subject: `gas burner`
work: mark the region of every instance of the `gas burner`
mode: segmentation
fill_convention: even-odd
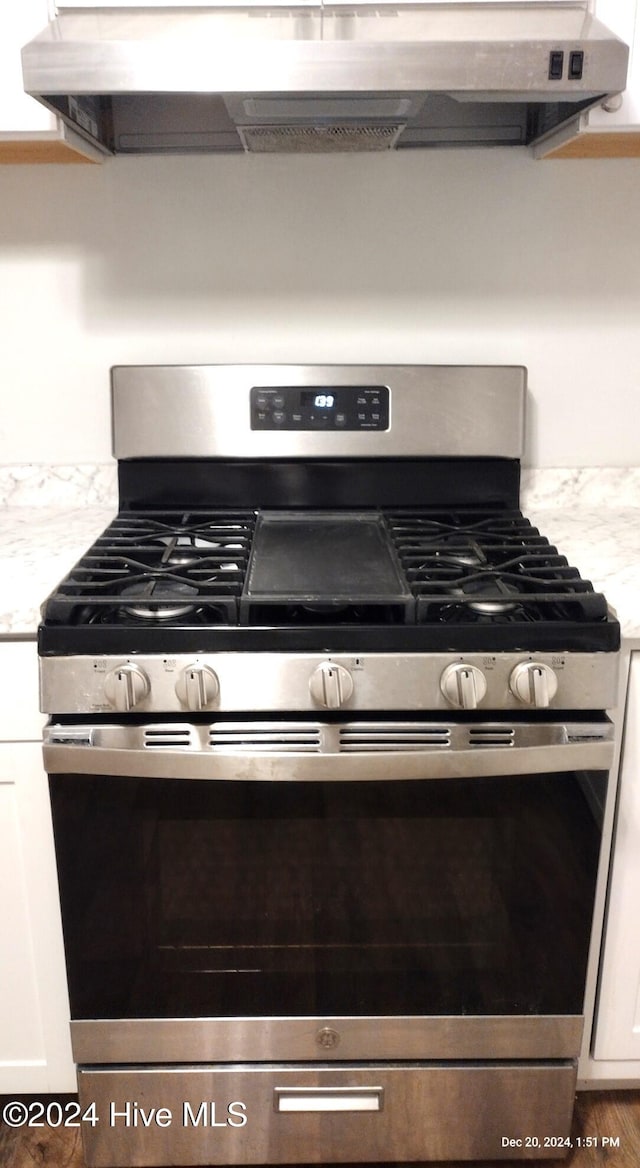
[[[207,534],[206,529],[183,533],[177,528],[175,534],[162,536],[158,542],[168,548],[172,549],[167,558],[169,560],[175,555],[188,554],[189,550],[210,552],[216,550],[224,551],[241,550],[243,545],[236,536],[242,531],[241,526],[237,525],[229,525],[228,530],[232,532],[231,538],[222,537],[219,531]]]
[[[162,558],[162,564],[167,567],[173,568],[190,567],[197,565],[199,562],[199,557],[189,553],[187,549],[183,551],[177,550],[173,551],[167,556]]]
[[[461,596],[466,599],[471,595],[475,598],[467,603],[471,611],[483,616],[494,617],[499,617],[514,611],[519,606],[519,601],[511,598],[520,596],[519,589],[512,584],[499,579],[489,580],[480,579],[467,581],[460,590]]]
[[[123,589],[120,595],[128,601],[122,607],[123,612],[140,620],[161,622],[180,619],[193,613],[196,607],[195,603],[184,602],[198,597],[198,589],[184,583],[165,580],[154,580],[134,583]],[[132,604],[128,602],[134,599],[140,603]]]
[[[523,611],[522,596],[518,587],[504,580],[483,576],[463,581],[461,585],[455,586],[447,589],[445,603],[440,607],[441,619],[446,622],[468,620],[472,622],[480,620],[487,623],[503,620]]]
[[[474,540],[463,535],[457,535],[453,534],[443,540],[443,546],[435,550],[434,555],[436,561],[443,565],[464,568],[480,567],[486,564],[486,557],[478,543]]]

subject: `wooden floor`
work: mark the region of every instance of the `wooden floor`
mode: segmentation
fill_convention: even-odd
[[[549,1168],[564,1166],[568,1168],[636,1168],[640,1163],[640,1091],[626,1092],[586,1092],[579,1095],[576,1104],[572,1136],[574,1140],[590,1138],[596,1142],[589,1147],[574,1148],[564,1160],[522,1161],[502,1160],[482,1163],[484,1168],[506,1168],[510,1165],[545,1165]],[[33,1128],[13,1130],[2,1124],[0,1128],[0,1168],[85,1168],[78,1129]]]

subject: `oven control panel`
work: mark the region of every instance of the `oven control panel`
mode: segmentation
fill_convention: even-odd
[[[389,429],[389,389],[385,386],[295,386],[273,387],[253,386],[250,392],[251,429],[259,431],[293,430],[298,431],[381,431]]]

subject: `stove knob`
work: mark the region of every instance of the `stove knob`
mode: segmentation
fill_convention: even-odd
[[[463,709],[475,709],[482,701],[487,691],[487,683],[483,672],[476,666],[464,663],[455,663],[448,666],[444,671],[441,677],[440,686],[442,693],[450,705]]]
[[[317,704],[329,709],[337,709],[344,705],[349,699],[353,692],[353,679],[349,671],[344,666],[328,661],[319,665],[312,674],[309,682],[309,686],[312,698]]]
[[[215,672],[208,666],[194,662],[183,670],[176,681],[175,689],[180,702],[190,710],[195,711],[204,709],[216,700],[219,692],[219,683]]]
[[[538,708],[547,708],[558,690],[558,680],[553,670],[544,663],[531,661],[521,663],[515,667],[511,674],[509,683],[512,692],[517,699],[524,704]]]
[[[127,663],[110,671],[105,677],[104,686],[105,695],[110,703],[120,712],[126,712],[132,709],[142,701],[150,692],[150,684],[149,679],[141,667],[132,663]]]

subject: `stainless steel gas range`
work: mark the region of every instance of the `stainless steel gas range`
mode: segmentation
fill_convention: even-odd
[[[113,370],[114,451],[119,461],[119,515],[45,602],[39,637],[45,761],[49,773],[76,1061],[88,1165],[331,1163],[558,1157],[568,1150],[588,965],[600,942],[594,904],[607,874],[602,828],[610,784],[619,627],[607,603],[518,511],[526,370],[512,367],[266,366],[120,367]]]

